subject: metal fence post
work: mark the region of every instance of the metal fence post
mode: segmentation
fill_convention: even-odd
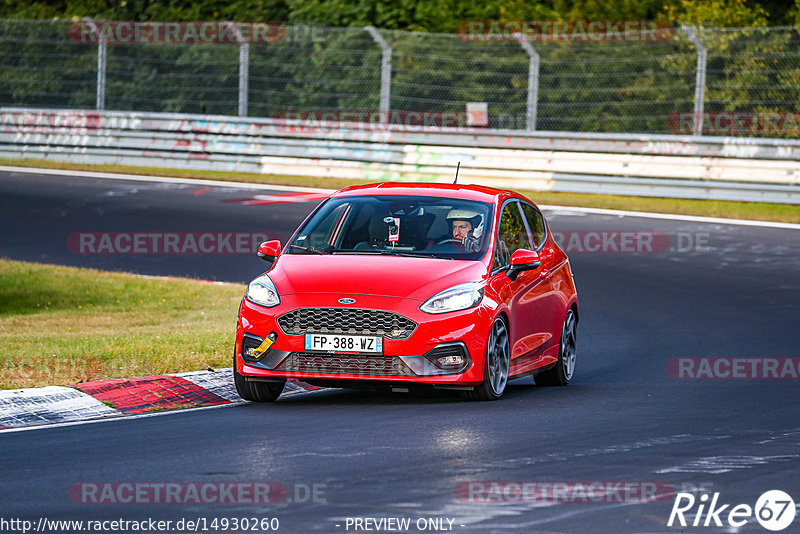
[[[540,56],[534,49],[528,40],[526,40],[522,34],[517,34],[516,36],[520,44],[529,57],[529,67],[528,80],[527,101],[526,126],[528,131],[536,131],[536,124],[538,108],[538,94],[539,76]]]
[[[235,22],[226,22],[225,24],[230,27],[237,40],[240,44],[239,55],[239,78],[238,107],[238,115],[245,118],[248,114],[249,78],[249,43],[245,37],[243,37]]]
[[[101,37],[99,30],[94,22],[85,17],[81,20],[88,23],[89,28],[93,31],[98,40],[97,78],[96,89],[96,109],[100,111],[104,110],[105,104],[106,82],[107,45],[107,41]]]
[[[380,101],[380,110],[382,122],[387,123],[389,120],[391,81],[391,67],[392,49],[375,27],[370,25],[364,28],[371,36],[376,43],[381,47],[382,53],[381,78]]]
[[[704,107],[705,87],[707,54],[707,49],[693,27],[682,25],[681,27],[689,39],[697,49],[697,68],[695,90],[693,130],[693,134],[697,136],[702,135],[702,130]]]
[[[104,110],[105,104],[106,82],[107,45],[106,40],[101,40],[98,44],[98,56],[97,79],[96,109],[100,111]]]
[[[238,115],[241,117],[247,117],[248,113],[249,78],[249,42],[244,42],[240,44],[239,65],[239,84],[238,107]]]

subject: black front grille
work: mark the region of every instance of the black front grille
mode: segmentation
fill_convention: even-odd
[[[303,308],[288,313],[278,318],[277,322],[284,333],[291,335],[301,335],[307,333],[383,336],[392,339],[407,339],[413,332],[418,324],[396,313],[377,310],[342,308]]]
[[[374,356],[322,355],[304,353],[292,353],[277,366],[275,370],[304,373],[315,373],[388,376],[415,376],[415,374],[399,357],[382,355]]]

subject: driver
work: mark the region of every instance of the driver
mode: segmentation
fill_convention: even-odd
[[[476,252],[479,248],[478,238],[474,234],[476,229],[481,221],[481,216],[479,212],[470,209],[454,208],[449,211],[446,219],[450,225],[452,240],[457,241],[463,246],[466,252]]]

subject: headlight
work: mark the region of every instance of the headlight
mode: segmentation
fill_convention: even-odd
[[[435,295],[425,302],[419,309],[425,312],[435,314],[463,310],[476,306],[481,302],[484,292],[482,284],[472,282],[454,286]]]
[[[258,277],[251,282],[248,287],[245,295],[248,300],[257,304],[267,307],[273,307],[280,304],[280,299],[274,284],[267,274]]]

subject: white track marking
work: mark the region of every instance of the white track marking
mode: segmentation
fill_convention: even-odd
[[[184,379],[220,397],[232,402],[236,402],[242,400],[236,392],[233,379],[232,368],[226,368],[212,371],[198,371],[173,374],[170,376],[176,376]]]
[[[781,455],[777,456],[716,456],[699,458],[680,465],[654,471],[659,474],[674,473],[693,473],[720,474],[742,469],[748,469],[758,465],[763,465],[774,462],[797,461],[800,455]]]
[[[207,410],[225,408],[245,404],[245,400],[226,404],[199,407],[140,414],[129,415],[121,412],[117,412],[117,417],[111,417],[100,419],[94,419],[82,421],[77,421],[16,428],[8,428],[0,430],[0,434],[15,432],[20,432],[49,429],[90,424],[125,421],[144,418],[167,416],[202,410]]]
[[[73,388],[58,386],[48,386],[46,387],[0,391],[0,425],[7,426],[14,428],[18,425],[39,425],[43,424],[72,422],[91,418],[116,417],[120,415],[119,411],[108,406],[95,398]]]

